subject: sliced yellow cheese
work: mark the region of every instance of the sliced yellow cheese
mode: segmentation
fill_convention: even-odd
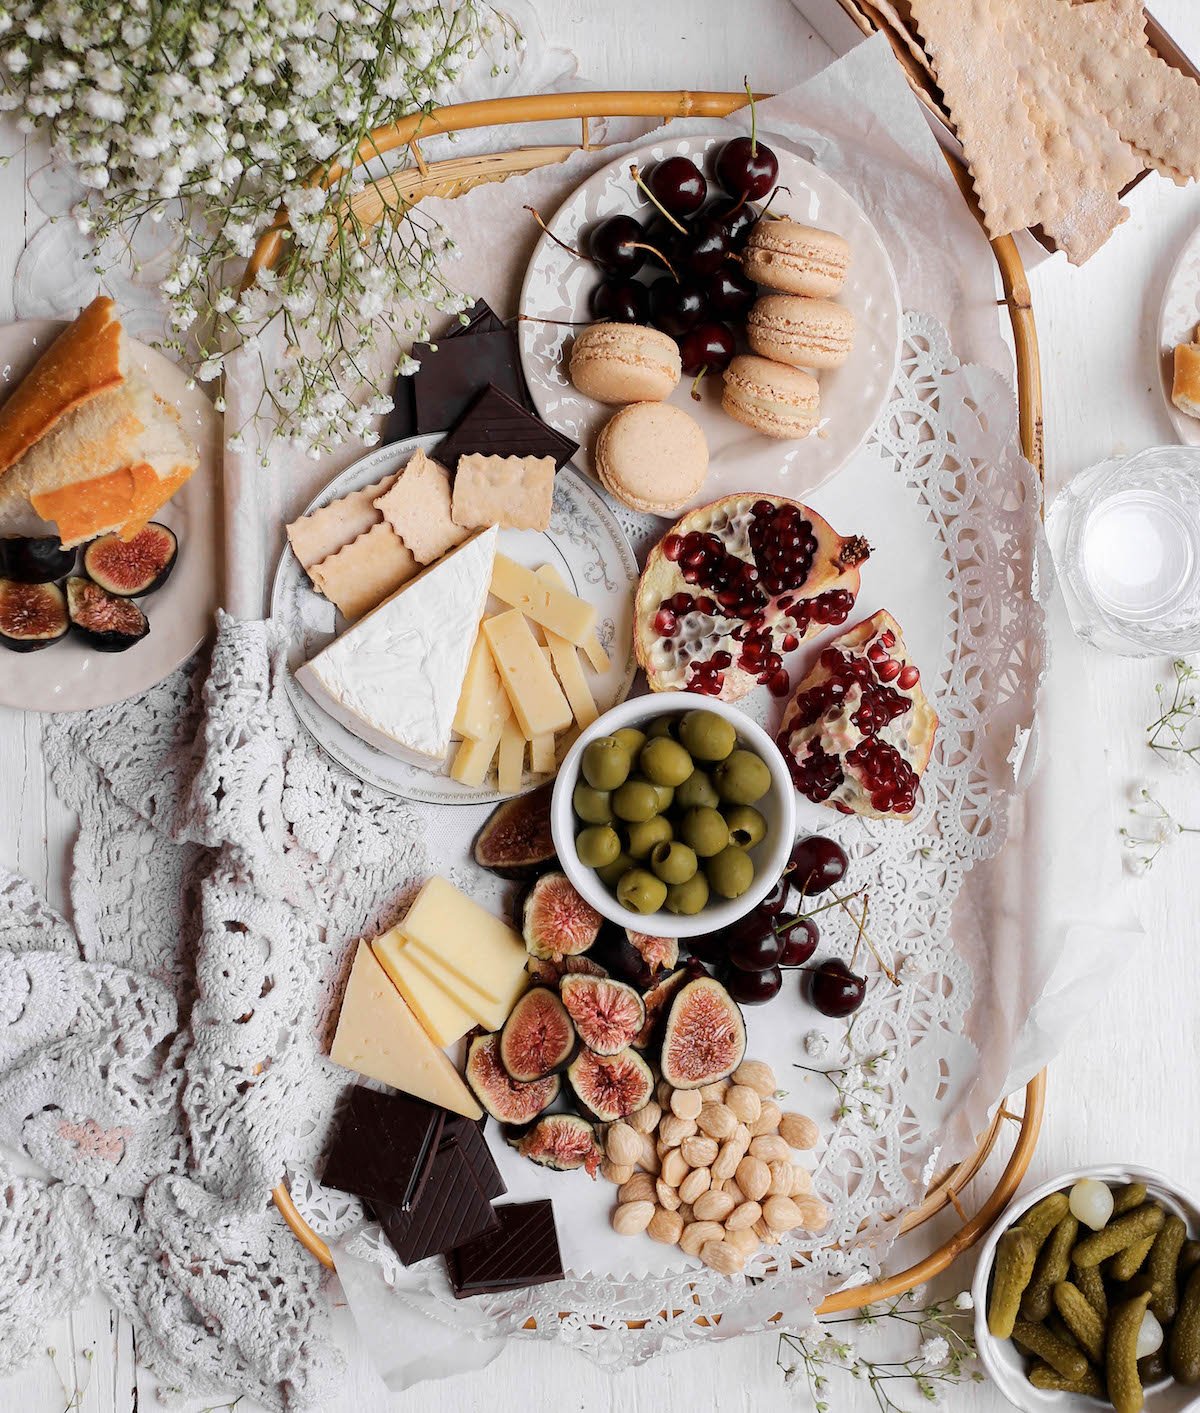
[[[461,736],[475,740],[484,740],[510,716],[511,708],[485,637],[481,634],[476,638],[453,723],[453,730]]]
[[[410,941],[407,948],[414,965],[424,971],[434,983],[470,1014],[478,1024],[488,1031],[497,1031],[502,1027],[513,1007],[529,982],[529,973],[523,969],[515,975],[507,995],[499,1002],[484,999],[474,988],[465,984],[453,973],[446,969],[441,959],[426,951],[419,943]]]
[[[588,659],[594,671],[601,673],[608,671],[611,665],[611,661],[594,628],[585,638],[580,647]],[[542,566],[536,571],[539,578],[559,588],[566,587],[561,575],[555,566],[547,564]]]
[[[577,645],[581,644],[594,629],[597,615],[595,606],[579,598],[562,587],[548,582],[530,570],[499,553],[495,559],[490,588],[495,596],[523,613],[546,629],[559,634]]]
[[[502,1004],[511,993],[516,975],[523,970],[528,958],[522,939],[514,930],[439,876],[434,876],[424,885],[401,925],[404,936],[440,960],[445,969],[479,992],[485,999]]]
[[[464,785],[476,787],[483,783],[498,747],[502,728],[497,726],[485,737],[477,740],[466,738],[458,746],[450,771],[451,778]]]
[[[504,794],[512,794],[519,791],[523,779],[526,738],[518,722],[510,717],[501,730],[498,757],[498,790]]]
[[[518,722],[527,739],[543,734],[564,730],[573,720],[571,708],[521,612],[511,610],[483,621],[483,630]]]
[[[447,1056],[433,1043],[384,971],[368,943],[360,941],[345,993],[330,1058],[337,1064],[472,1119],[478,1119],[482,1112]]]
[[[530,744],[530,758],[531,770],[537,774],[549,774],[554,772],[556,764],[555,736],[550,732],[533,738]]]
[[[580,728],[585,728],[598,718],[599,713],[590,689],[584,677],[578,650],[569,640],[547,629],[545,633],[547,641],[547,651],[558,679],[570,705],[576,722]]]
[[[374,954],[424,1029],[437,1045],[446,1046],[460,1039],[474,1024],[474,1018],[413,965],[411,958],[404,951],[404,935],[399,928],[394,928],[371,943]]]

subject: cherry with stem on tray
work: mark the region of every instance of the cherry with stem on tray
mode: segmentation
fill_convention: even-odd
[[[780,991],[783,979],[781,970],[777,965],[760,971],[748,971],[730,968],[724,980],[724,985],[734,1000],[740,1004],[753,1005],[762,1004],[773,999]]]
[[[649,193],[661,210],[672,216],[685,219],[696,213],[703,206],[708,194],[708,182],[699,167],[687,157],[675,156],[659,162],[651,169],[647,183]]]
[[[703,287],[709,309],[718,319],[743,320],[757,298],[757,286],[736,263],[726,261],[705,280]]]
[[[695,400],[699,400],[699,383],[706,372],[722,372],[733,359],[736,351],[736,343],[732,330],[725,324],[713,321],[706,321],[689,330],[679,341],[682,372],[694,378],[691,394]]]
[[[604,280],[592,290],[589,299],[589,311],[596,320],[642,324],[647,321],[649,305],[648,286],[631,279]]]
[[[674,338],[679,339],[698,324],[706,315],[707,305],[704,293],[698,284],[679,280],[665,274],[649,286],[649,300],[650,320],[653,325]]]
[[[810,973],[810,999],[817,1010],[828,1017],[843,1018],[851,1014],[861,1006],[866,994],[866,979],[852,971],[849,965],[836,957],[819,963]]]
[[[793,884],[805,896],[818,895],[842,880],[849,862],[845,851],[834,841],[819,835],[814,835],[801,840],[792,851],[787,867]]]
[[[771,189],[777,179],[779,164],[775,153],[769,147],[757,141],[755,97],[746,78],[745,85],[751,111],[751,132],[749,136],[741,136],[728,140],[718,151],[714,166],[714,176],[724,189],[744,202],[762,197]]]

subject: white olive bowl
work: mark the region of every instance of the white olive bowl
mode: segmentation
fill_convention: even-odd
[[[974,1327],[978,1352],[985,1371],[1010,1404],[1026,1413],[1073,1413],[1112,1407],[1107,1400],[1066,1392],[1038,1390],[1026,1378],[1027,1360],[1020,1355],[1010,1340],[996,1339],[988,1329],[986,1308],[996,1248],[1001,1235],[1014,1224],[1039,1200],[1057,1191],[1066,1190],[1084,1178],[1095,1178],[1111,1186],[1137,1182],[1146,1184],[1148,1198],[1159,1202],[1167,1211],[1177,1213],[1187,1224],[1189,1237],[1200,1235],[1200,1195],[1185,1189],[1156,1171],[1135,1167],[1107,1166],[1088,1168],[1064,1174],[1015,1199],[994,1226],[980,1248],[972,1289],[975,1310]],[[1146,1387],[1144,1413],[1180,1413],[1197,1405],[1197,1390],[1169,1380]]]
[[[663,692],[631,698],[610,710],[579,735],[561,766],[552,795],[551,822],[553,840],[562,869],[585,900],[606,918],[636,931],[677,938],[690,937],[722,929],[754,908],[769,892],[781,874],[794,844],[796,825],[795,792],[784,758],[769,735],[740,711],[720,701],[686,692]],[[735,900],[713,898],[697,915],[676,915],[664,909],[648,915],[624,907],[593,870],[580,861],[575,849],[577,822],[573,807],[573,790],[581,777],[582,754],[592,741],[627,727],[641,728],[656,717],[699,709],[709,711],[729,721],[737,731],[738,743],[760,757],[770,772],[771,784],[766,796],[754,805],[766,818],[767,830],[764,840],[749,852],[756,868],[753,884]]]

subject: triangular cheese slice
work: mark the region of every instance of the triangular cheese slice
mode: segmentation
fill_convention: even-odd
[[[450,747],[453,722],[489,590],[496,550],[497,531],[493,526],[470,539],[406,584],[297,671],[296,679],[326,712],[354,734],[383,752],[433,770],[443,762]]]
[[[360,941],[343,1002],[330,1057],[336,1063],[472,1119],[478,1119],[482,1112],[447,1056],[427,1036],[373,954],[369,944]]]

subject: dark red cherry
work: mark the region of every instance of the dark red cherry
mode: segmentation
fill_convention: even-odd
[[[686,218],[692,215],[702,207],[707,197],[708,185],[703,172],[687,157],[675,156],[658,163],[650,172],[647,182],[650,192],[663,208],[673,216]]]
[[[725,324],[714,322],[704,322],[689,331],[679,340],[682,370],[687,376],[694,376],[702,371],[715,372],[724,370],[735,355],[736,345],[732,330]]]
[[[785,908],[790,890],[790,884],[789,879],[785,876],[780,878],[774,887],[758,905],[758,910],[764,914],[775,919],[778,926],[779,916]]]
[[[736,263],[725,261],[718,270],[706,279],[704,289],[712,314],[718,318],[731,320],[736,322],[744,319],[757,297],[757,286]]]
[[[777,918],[776,923],[780,930],[779,934],[784,944],[778,963],[784,967],[801,966],[811,958],[815,951],[819,941],[819,931],[815,922],[806,917],[795,917],[790,920]]]
[[[778,965],[765,970],[752,972],[731,968],[724,978],[724,983],[731,997],[739,1004],[751,1005],[762,1004],[774,998],[781,989],[783,977]]]
[[[840,881],[844,876],[848,861],[844,850],[835,842],[821,836],[812,836],[799,842],[793,850],[789,861],[793,886],[807,896],[819,894]]]
[[[780,960],[784,945],[783,939],[775,932],[775,918],[763,917],[757,931],[751,935],[742,937],[730,943],[728,954],[730,962],[739,970],[757,972],[774,968]]]
[[[587,241],[587,252],[593,262],[608,275],[633,276],[645,262],[647,253],[645,249],[646,235],[642,225],[629,214],[616,214],[600,221],[592,228]]]
[[[760,218],[760,212],[747,203],[738,203],[723,210],[718,209],[713,215],[725,227],[731,251],[740,252],[746,246],[751,231]]]
[[[866,992],[866,979],[852,972],[846,963],[838,959],[828,959],[809,972],[810,997],[814,1006],[826,1016],[838,1018],[844,1017],[856,1011],[862,1003]]]
[[[724,960],[727,950],[726,934],[719,932],[687,938],[684,944],[691,956],[704,963],[711,964]]]
[[[718,152],[714,166],[714,175],[721,186],[732,195],[745,197],[755,201],[768,193],[777,179],[779,167],[775,153],[763,143],[750,136],[740,136],[727,141]]]
[[[678,281],[669,275],[665,275],[650,284],[649,305],[651,324],[675,338],[679,338],[699,323],[706,313],[705,298],[699,286],[685,281]]]
[[[624,279],[604,280],[594,288],[589,298],[589,310],[596,320],[644,324],[648,316],[648,287],[633,280]]]
[[[727,260],[731,251],[729,235],[725,227],[715,218],[704,217],[697,221],[688,236],[682,237],[676,249],[676,257],[684,267],[694,275],[705,277],[714,274]]]

